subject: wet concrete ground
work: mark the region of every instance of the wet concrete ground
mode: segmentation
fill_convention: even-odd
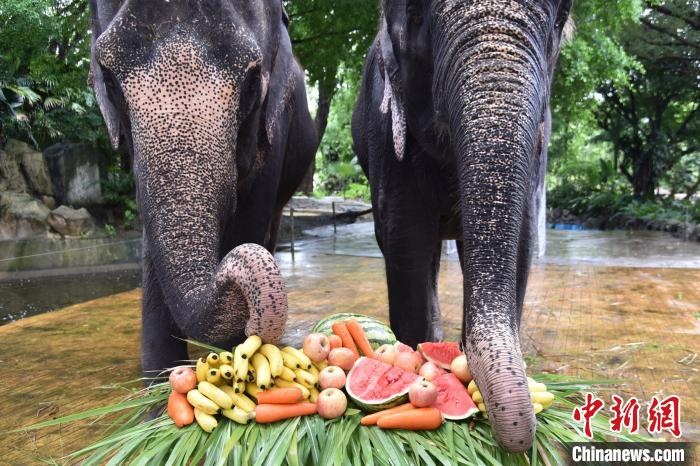
[[[551,232],[552,247],[568,243],[579,252],[546,258],[533,266],[523,317],[522,340],[531,373],[547,371],[576,375],[583,378],[615,378],[625,382],[615,390],[625,398],[636,395],[645,406],[653,394],[680,395],[684,434],[691,440],[700,441],[700,380],[698,376],[700,344],[700,268],[696,264],[700,253],[688,245],[681,252],[640,245],[637,254],[646,254],[645,266],[623,267],[626,255],[613,253],[627,240],[636,242],[638,237],[621,233],[606,250],[603,239],[588,232]],[[124,392],[98,388],[138,377],[140,290],[83,303],[0,327],[0,367],[0,431],[119,400]],[[387,319],[387,304],[383,262],[371,234],[371,226],[359,224],[341,228],[337,237],[329,236],[330,228],[317,229],[314,236],[298,244],[293,262],[289,249],[276,254],[289,291],[290,323],[285,340],[296,344],[320,317],[336,312],[360,312]],[[29,464],[38,450],[57,458],[95,439],[100,427],[83,423],[31,434],[0,435],[0,450],[8,464]],[[446,338],[457,339],[460,330],[462,297],[460,269],[455,254],[445,255],[441,266],[440,295]],[[570,235],[588,234],[589,248]],[[654,237],[649,244],[667,244]]]

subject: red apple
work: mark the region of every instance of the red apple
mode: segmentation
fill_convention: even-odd
[[[318,414],[325,419],[334,419],[343,415],[347,407],[347,399],[344,393],[340,390],[336,388],[327,388],[320,392],[316,403]]]
[[[344,386],[346,381],[346,377],[345,373],[342,368],[335,366],[326,366],[319,374],[318,378],[321,389],[333,388],[342,389]]]
[[[303,343],[303,353],[307,356],[314,362],[319,362],[324,360],[327,358],[330,351],[330,343],[327,336],[321,333],[313,333],[306,336]]]
[[[197,387],[197,380],[195,372],[190,367],[184,366],[179,366],[172,370],[169,377],[169,382],[173,390],[178,393],[186,394],[191,390]]]
[[[424,363],[421,367],[419,371],[419,375],[420,375],[427,380],[430,381],[445,373],[446,371],[434,363],[429,361],[429,362]]]
[[[352,368],[354,364],[357,359],[357,357],[353,351],[347,348],[342,347],[331,350],[328,356],[328,361],[330,365],[338,366],[342,369],[347,372]]]
[[[396,349],[393,345],[389,344],[383,344],[374,351],[375,355],[377,359],[388,364],[393,365],[395,357],[397,353]]]
[[[450,366],[450,370],[458,379],[464,383],[468,383],[472,380],[472,376],[470,370],[468,366],[466,355],[463,354],[453,359]]]
[[[437,387],[429,381],[422,379],[412,383],[409,389],[409,399],[412,405],[417,408],[428,407],[432,405],[437,400]]]
[[[395,357],[393,365],[400,368],[410,372],[417,373],[421,366],[421,359],[416,352],[398,352]]]

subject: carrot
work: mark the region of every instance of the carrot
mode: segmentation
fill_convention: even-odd
[[[350,319],[346,321],[346,326],[352,338],[356,344],[362,352],[364,356],[371,358],[376,359],[374,352],[370,343],[366,336],[365,332],[359,322],[355,319]]]
[[[340,347],[342,347],[342,339],[337,335],[333,334],[328,337],[330,345],[331,350]]]
[[[415,409],[411,403],[407,403],[391,408],[387,409],[365,416],[361,418],[361,424],[367,426],[372,425],[376,425],[379,418],[392,414],[396,413],[403,412]]]
[[[305,402],[298,402],[300,403],[288,404],[258,404],[255,411],[255,421],[258,423],[270,423],[294,417],[316,414],[317,408],[315,403]]]
[[[359,352],[357,347],[353,340],[351,335],[349,332],[345,322],[336,322],[332,324],[332,331],[341,338],[342,343],[343,347],[345,347],[351,350],[355,353],[356,357],[359,357]]]
[[[167,410],[168,414],[175,423],[177,427],[181,428],[194,422],[194,409],[187,400],[186,395],[173,391],[172,391],[168,399]]]
[[[440,427],[442,423],[442,414],[437,408],[418,408],[413,410],[387,415],[379,418],[377,425],[383,429],[425,430],[434,430]]]
[[[291,404],[296,403],[302,400],[302,392],[299,388],[293,387],[288,388],[276,388],[258,392],[257,397],[258,403],[263,404]]]

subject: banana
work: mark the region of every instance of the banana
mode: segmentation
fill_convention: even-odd
[[[538,392],[546,392],[547,388],[545,384],[536,382],[533,384],[528,386],[529,390],[531,393]]]
[[[484,402],[483,397],[479,390],[477,390],[471,395],[472,399],[476,404]]]
[[[244,343],[241,344],[241,357],[244,359],[248,359],[252,358],[253,354],[261,347],[262,341],[260,337],[256,335],[252,335],[247,338]]]
[[[257,395],[261,390],[253,383],[246,383],[244,392],[251,396],[257,400]]]
[[[249,382],[255,382],[256,377],[256,373],[252,365],[249,364],[249,369],[247,373],[246,381]]]
[[[325,359],[318,362],[314,362],[312,361],[313,366],[319,371],[323,370],[323,369],[329,365],[327,361]]]
[[[309,401],[313,403],[316,403],[320,394],[320,392],[314,387],[313,387],[309,389],[310,392]]]
[[[241,393],[236,393],[232,387],[225,386],[227,387],[222,387],[222,391],[224,391],[232,400],[234,405],[242,409],[246,412],[251,412],[255,410],[256,404],[249,398],[245,394]]]
[[[290,388],[294,387],[299,388],[302,392],[302,397],[305,399],[309,399],[310,395],[310,390],[303,385],[295,382],[290,382],[280,379],[276,379],[276,386],[283,388]]]
[[[214,368],[218,368],[221,363],[221,362],[217,353],[212,352],[210,353],[209,353],[206,359],[210,367]]]
[[[251,361],[255,371],[256,375],[256,383],[258,387],[264,390],[270,387],[272,382],[271,375],[271,370],[270,365],[267,359],[261,353],[257,353],[252,356]]]
[[[209,433],[213,431],[217,427],[218,423],[216,419],[211,415],[202,411],[196,407],[194,409],[194,415],[196,420],[199,425],[204,431]]]
[[[197,360],[196,367],[196,377],[198,382],[206,380],[206,376],[210,367],[206,361],[206,357],[202,357]]]
[[[287,346],[282,349],[282,352],[285,352],[289,354],[293,354],[298,360],[301,364],[301,368],[307,370],[311,368],[312,366],[311,360],[301,350],[294,348],[290,346]]]
[[[222,411],[222,415],[230,419],[239,424],[247,424],[250,419],[251,419],[250,414],[238,407],[233,407],[235,408],[224,410]]]
[[[313,375],[305,370],[297,369],[295,372],[297,380],[295,380],[310,389],[313,388],[318,379],[313,377]]]
[[[273,377],[278,377],[282,373],[284,366],[282,358],[281,351],[275,345],[269,344],[263,344],[258,350],[261,354],[265,356],[269,362],[271,375]]]
[[[316,365],[312,365],[312,367],[307,371],[314,377],[315,383],[314,381],[315,384],[318,383],[319,371],[315,366]]]
[[[231,352],[225,351],[219,353],[219,357],[221,362],[221,364],[232,365],[233,361],[233,355]]]
[[[533,403],[533,405],[534,413],[537,414],[543,411],[544,408],[543,407],[540,403]]]
[[[227,364],[223,364],[219,366],[219,371],[221,375],[221,377],[229,383],[232,381],[234,373],[233,367]]]
[[[212,415],[217,413],[219,410],[219,406],[214,402],[208,398],[203,395],[198,389],[192,389],[187,394],[187,399],[190,404],[204,413]]]
[[[283,366],[283,370],[279,376],[280,379],[285,380],[291,382],[295,382],[296,380],[296,376],[295,371],[286,366]]]
[[[234,371],[234,375],[236,382],[244,381],[247,376],[248,368],[248,361],[241,357],[242,345],[238,345],[234,350],[233,354],[234,356],[233,365]]]
[[[283,360],[283,365],[293,370],[300,368],[302,368],[302,364],[295,355],[287,352],[281,351],[281,355]]]
[[[206,381],[207,381],[213,384],[218,384],[221,380],[221,375],[218,368],[210,368],[208,372],[207,371]]]
[[[226,393],[216,386],[210,383],[205,381],[198,384],[198,389],[200,393],[217,404],[220,408],[225,409],[231,409],[233,404],[232,400]]]
[[[235,394],[236,393],[241,393],[245,392],[246,388],[246,382],[242,381],[240,382],[236,382],[233,386]]]
[[[543,409],[551,406],[554,400],[554,395],[550,392],[544,391],[546,392],[531,392],[531,398],[532,402],[542,405]]]
[[[473,380],[469,382],[467,389],[469,394],[471,395],[478,390],[477,386],[474,380]]]
[[[479,411],[484,412],[486,412],[486,408],[484,403],[479,403],[478,406]]]

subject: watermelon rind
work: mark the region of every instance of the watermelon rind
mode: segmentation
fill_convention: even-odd
[[[451,363],[454,358],[462,354],[458,342],[426,342],[418,344],[417,349],[423,357],[426,360],[434,363],[443,369],[450,370]]]
[[[329,335],[333,333],[331,327],[333,323],[347,320],[353,318],[359,322],[373,349],[375,349],[384,344],[393,344],[397,341],[396,337],[389,326],[378,319],[357,313],[338,313],[326,317],[320,320],[312,329],[311,333],[322,333]]]
[[[404,389],[393,393],[385,398],[371,400],[371,401],[364,399],[359,395],[353,392],[351,388],[356,369],[366,363],[376,364],[380,364],[390,369],[400,369],[380,361],[364,357],[360,357],[354,364],[352,369],[348,372],[346,380],[345,389],[351,400],[361,409],[368,412],[375,412],[394,407],[404,403],[408,402],[408,393],[411,384],[407,384]],[[416,374],[414,381],[420,377]],[[410,374],[407,370],[403,372]],[[367,381],[367,383],[372,383],[372,381]]]
[[[467,389],[457,377],[451,373],[446,373],[432,380],[438,391],[438,397],[433,406],[441,411],[444,418],[450,420],[460,420],[468,418],[480,411],[473,401]],[[448,400],[449,395],[452,399]]]

